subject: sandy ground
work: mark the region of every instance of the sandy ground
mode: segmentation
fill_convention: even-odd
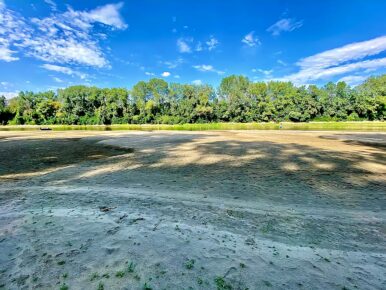
[[[355,133],[267,131],[177,132],[103,132],[68,131],[64,132],[0,132],[0,289],[386,289],[386,133]]]

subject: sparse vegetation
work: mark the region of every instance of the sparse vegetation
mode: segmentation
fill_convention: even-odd
[[[116,272],[115,276],[118,278],[123,278],[125,275],[125,271],[119,271],[117,272]]]
[[[101,276],[96,272],[95,272],[91,274],[90,281],[93,281],[99,278]]]
[[[101,282],[100,281],[97,287],[97,290],[104,290],[104,284]]]
[[[195,260],[193,259],[188,260],[185,264],[185,268],[189,270],[193,269],[194,268]]]
[[[133,273],[135,270],[135,266],[133,262],[130,262],[127,268],[127,272],[129,273]]]
[[[223,277],[216,277],[215,280],[215,284],[217,288],[217,290],[231,290],[233,289],[231,285],[232,284],[227,283]]]

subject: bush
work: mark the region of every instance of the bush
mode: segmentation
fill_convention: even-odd
[[[354,112],[350,114],[347,118],[348,121],[360,121],[362,120],[358,115],[356,112]]]

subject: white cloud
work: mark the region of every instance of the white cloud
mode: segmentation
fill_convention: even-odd
[[[49,64],[45,64],[41,67],[44,68],[48,70],[59,72],[66,74],[71,75],[73,74],[73,70],[71,68],[55,65]]]
[[[12,11],[6,8],[5,3],[0,1],[0,60],[8,62],[15,61],[20,58],[14,55],[18,53],[15,50],[14,44],[20,42],[25,38],[29,37],[30,32],[28,28],[25,24],[25,20],[20,16]]]
[[[193,41],[189,39],[185,39],[181,38],[177,40],[177,47],[179,52],[182,53],[189,53],[191,52],[191,48],[189,44],[189,43]]]
[[[368,72],[383,68],[386,68],[386,58],[382,58],[358,61],[367,57],[378,54],[386,50],[386,36],[382,36],[371,40],[353,43],[337,48],[325,51],[302,59],[297,62],[297,64],[300,68],[299,72],[286,76],[283,79],[289,80],[298,83],[308,83],[315,80],[324,79],[357,71],[361,71]]]
[[[155,76],[155,74],[151,72],[145,72],[145,75],[150,76]]]
[[[198,52],[202,51],[203,49],[202,43],[199,41],[196,46],[195,50]]]
[[[283,66],[287,66],[287,63],[280,59],[279,60],[278,58],[277,63]]]
[[[204,65],[195,65],[192,67],[200,71],[205,72],[214,72],[220,75],[223,74],[224,74],[224,72],[216,69],[211,65],[207,65],[203,64]]]
[[[5,90],[9,90],[12,86],[13,88],[13,84],[9,82],[5,81],[1,81],[0,83],[1,87]]]
[[[203,83],[201,80],[197,79],[198,80],[194,80],[193,79],[192,84],[197,85],[202,85]]]
[[[353,86],[360,84],[368,78],[368,76],[350,75],[348,76],[346,76],[338,80],[339,81],[345,82],[350,85]]]
[[[112,4],[107,4],[90,11],[91,12],[86,12],[84,13],[85,17],[89,17],[92,20],[98,22],[120,29],[126,29],[127,25],[120,14],[120,10],[123,6],[124,2],[118,2],[120,3]]]
[[[16,91],[14,92],[0,92],[0,96],[4,96],[6,99],[10,99],[15,97],[20,93]]]
[[[172,74],[171,73],[166,71],[162,73],[161,76],[164,77],[168,77]]]
[[[254,36],[254,31],[251,31],[251,32],[244,36],[244,38],[240,41],[243,43],[249,46],[249,47],[253,47],[257,45],[260,45],[261,43],[259,39],[259,38]]]
[[[271,76],[273,72],[273,70],[267,70],[259,69],[255,69],[254,72],[260,72],[260,73],[265,75],[266,76]]]
[[[19,58],[12,55],[16,52],[11,50],[10,51],[9,47],[5,46],[0,46],[0,60],[2,60],[6,62],[10,62],[14,61],[19,60]]]
[[[45,3],[50,6],[50,7],[53,11],[57,11],[57,4],[52,0],[44,0]]]
[[[209,40],[206,43],[207,46],[209,51],[213,50],[214,49],[218,46],[219,42],[217,39],[212,36],[211,36]]]
[[[41,67],[48,70],[58,72],[69,75],[75,75],[81,78],[81,79],[85,79],[87,78],[87,74],[82,73],[74,70],[68,67],[61,66],[49,64],[43,64]]]
[[[353,43],[337,48],[325,51],[300,60],[297,64],[302,68],[305,69],[312,67],[316,67],[323,68],[335,65],[349,61],[354,60],[362,59],[365,57],[378,54],[381,52],[386,50],[386,35],[381,37],[376,38],[366,41]]]
[[[285,18],[278,21],[267,29],[267,31],[271,33],[272,35],[276,36],[281,34],[281,32],[289,32],[299,28],[303,25],[303,21],[296,21],[296,19],[290,18]]]
[[[184,61],[184,59],[180,57],[175,60],[171,61],[159,61],[160,66],[161,65],[165,65],[167,68],[172,69],[173,69],[181,65]]]
[[[362,69],[371,69],[386,68],[386,57],[384,58],[380,58],[371,60],[367,60],[348,64],[327,68],[320,69],[318,68],[312,68],[299,72],[297,76],[301,78],[306,77],[311,80],[321,79],[355,71]],[[312,73],[312,75],[308,74]]]
[[[180,79],[180,76],[178,75],[174,75],[174,78],[179,79]]]
[[[193,49],[197,52],[206,51],[211,51],[215,49],[219,44],[219,42],[214,36],[210,36],[209,40],[205,41],[206,42],[200,41],[196,41],[191,37],[179,38],[177,41],[177,47],[179,52],[182,53],[191,53]]]
[[[25,55],[49,62],[64,63],[74,63],[97,67],[108,67],[109,63],[105,57],[102,49],[99,45],[99,39],[103,39],[103,33],[95,32],[95,24],[100,23],[115,29],[123,29],[127,27],[119,13],[123,3],[109,4],[102,6],[90,11],[75,11],[70,6],[66,12],[52,14],[48,17],[40,19],[39,18],[25,19],[21,16],[6,8],[4,4],[0,5],[0,39],[5,39],[0,46],[0,59],[7,61],[17,60],[18,58],[13,56],[15,49],[19,52],[23,52]]]
[[[57,77],[53,77],[53,80],[59,83],[62,83],[63,81],[63,80]]]

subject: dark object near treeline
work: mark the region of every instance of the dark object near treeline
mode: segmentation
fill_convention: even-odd
[[[44,131],[48,131],[52,130],[52,128],[44,127],[40,127],[40,130]]]

